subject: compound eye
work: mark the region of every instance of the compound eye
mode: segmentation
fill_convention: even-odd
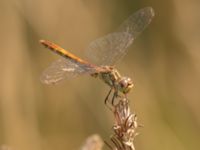
[[[120,85],[123,89],[124,88],[128,86],[128,82],[125,80],[121,80]]]

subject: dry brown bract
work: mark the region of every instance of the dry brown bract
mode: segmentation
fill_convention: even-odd
[[[128,99],[124,97],[122,98],[118,98],[119,100],[117,104],[111,107],[113,108],[112,111],[114,115],[115,121],[113,128],[114,133],[111,137],[111,140],[114,145],[115,146],[112,146],[106,142],[106,143],[111,149],[120,150],[135,150],[133,142],[135,137],[137,134],[136,130],[138,127],[137,118],[136,114],[132,113],[131,113],[128,101]]]

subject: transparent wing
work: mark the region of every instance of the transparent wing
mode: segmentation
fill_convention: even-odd
[[[82,64],[68,59],[60,58],[54,62],[42,73],[41,78],[40,78],[43,83],[48,84],[54,84],[58,83],[63,80],[75,77],[79,75],[86,74],[86,73],[88,74],[96,72],[95,68],[86,64]]]
[[[147,7],[142,9],[141,9],[136,12],[127,18],[119,27],[118,31],[122,32],[126,32],[132,35],[134,39],[147,27],[153,18],[155,14],[153,8],[149,7]]]
[[[123,54],[124,56],[124,50],[132,43],[133,39],[133,38],[129,33],[121,32],[115,32],[117,33],[112,33],[98,39],[91,43],[90,44],[86,51],[86,54],[89,59],[96,64],[101,65],[111,65],[115,63],[115,61],[116,61],[122,57]]]
[[[142,9],[141,9],[129,17],[122,23],[117,31],[117,32],[109,34],[90,43],[86,51],[86,54],[89,59],[96,64],[101,65],[112,65],[116,63],[116,61],[120,60],[127,52],[127,48],[131,45],[134,40],[148,25],[151,21],[154,16],[154,12],[152,8],[151,7],[147,7]]]

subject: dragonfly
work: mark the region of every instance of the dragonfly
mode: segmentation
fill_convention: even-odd
[[[114,99],[120,95],[119,93],[123,94],[126,98],[127,95],[133,87],[133,83],[130,77],[122,76],[114,66],[117,62],[125,56],[128,50],[127,48],[131,45],[138,35],[149,25],[151,21],[154,16],[154,12],[153,8],[149,7],[144,8],[139,10],[134,13],[127,18],[119,27],[114,33],[110,33],[91,42],[86,49],[86,54],[89,61],[87,61],[73,54],[54,43],[47,40],[40,40],[40,43],[55,53],[62,57],[55,61],[41,74],[41,81],[46,84],[56,84],[66,79],[71,79],[71,78],[86,74],[90,75],[93,77],[101,79],[104,82],[110,87],[110,89],[105,99],[106,104],[112,91],[113,93],[112,100],[112,104],[114,104]]]

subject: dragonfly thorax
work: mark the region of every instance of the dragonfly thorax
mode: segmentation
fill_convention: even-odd
[[[119,91],[125,94],[128,93],[133,86],[133,84],[131,78],[127,77],[122,77],[118,71],[114,67],[108,66],[103,66],[102,68],[106,69],[105,70],[105,71],[97,73],[92,75],[93,76],[97,77],[97,76],[102,80],[108,85],[112,88],[115,88],[115,90]]]

